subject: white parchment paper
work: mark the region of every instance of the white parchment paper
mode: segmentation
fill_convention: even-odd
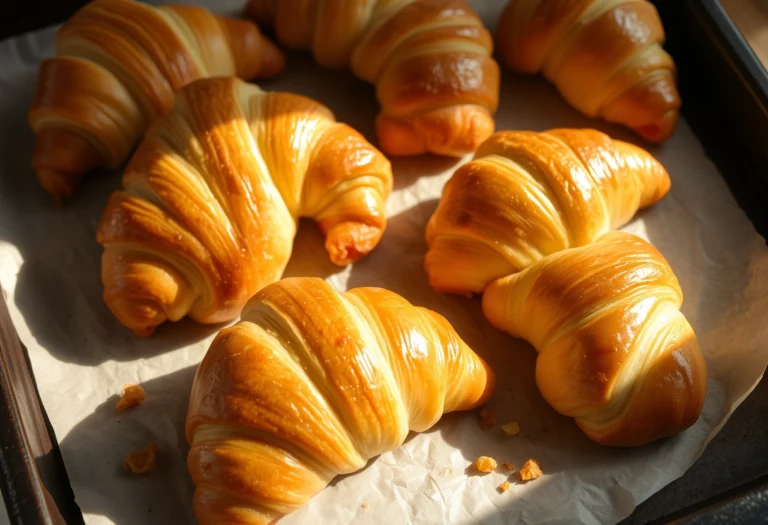
[[[430,289],[423,268],[425,227],[456,161],[426,157],[394,161],[395,190],[388,204],[389,226],[380,246],[366,259],[343,271],[328,262],[318,231],[312,223],[302,224],[287,275],[325,276],[339,291],[358,286],[384,286],[445,315],[469,344],[495,367],[499,386],[491,403],[501,422],[520,421],[521,435],[506,437],[498,427],[482,431],[476,413],[450,414],[429,432],[411,437],[402,448],[372,461],[365,470],[339,480],[282,523],[397,525],[552,523],[613,523],[629,515],[636,505],[685,472],[760,378],[768,361],[768,251],[684,120],[671,141],[652,150],[674,179],[671,192],[661,203],[642,213],[625,229],[649,239],[664,253],[677,274],[685,294],[683,310],[696,331],[709,366],[709,389],[703,413],[696,426],[678,436],[640,449],[620,450],[602,448],[587,440],[570,420],[558,415],[543,401],[534,384],[535,350],[493,329],[482,316],[479,300],[440,295]],[[141,341],[119,325],[102,301],[95,228],[109,193],[120,185],[119,172],[93,173],[67,209],[57,212],[36,181],[30,165],[34,137],[25,120],[40,60],[53,53],[53,28],[0,43],[0,284],[21,338],[28,349],[43,401],[58,437],[76,498],[89,524],[194,524],[191,502],[192,485],[186,472],[183,426],[193,374],[218,326],[203,326],[187,321],[161,327],[153,337]],[[345,73],[322,70],[306,54],[291,54],[287,71],[279,80],[261,83],[265,89],[293,91],[316,98],[373,140],[373,122],[377,109],[373,88]],[[517,77],[505,71],[496,128],[542,130],[553,127],[597,127],[620,139],[636,141],[629,132],[578,116],[542,78]],[[501,495],[495,490],[505,474],[473,475],[466,469],[479,454],[520,465],[530,457],[538,460],[546,475]],[[153,441],[161,447],[157,471],[146,477],[129,477],[120,467],[126,454]],[[115,413],[116,395],[125,383],[144,384],[148,399],[141,408],[122,414]],[[474,2],[491,28],[502,2]],[[243,2],[210,2],[218,12],[234,12]]]

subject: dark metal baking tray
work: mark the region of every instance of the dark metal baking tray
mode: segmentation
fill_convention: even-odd
[[[768,234],[768,75],[717,0],[655,0],[668,34],[667,48],[676,59],[685,118],[722,174],[740,204],[763,237]],[[83,517],[75,501],[55,435],[40,400],[26,351],[13,328],[3,298],[0,302],[0,485],[12,525],[82,524]],[[625,523],[631,525],[646,523],[768,523],[768,379],[764,379],[743,403],[689,471],[638,507]],[[0,34],[4,37],[33,28],[24,17],[33,3],[17,8],[19,23],[13,31],[13,16],[0,16]],[[57,7],[58,19],[45,19],[42,23],[61,21],[84,1],[59,1]]]

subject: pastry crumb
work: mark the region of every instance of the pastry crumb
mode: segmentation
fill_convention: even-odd
[[[482,409],[479,414],[481,427],[484,429],[491,428],[497,424],[497,415],[493,410],[489,409]]]
[[[369,503],[368,502],[364,502],[361,504],[361,508],[365,509],[369,507]]]
[[[543,473],[538,463],[532,459],[528,459],[518,473],[522,481],[529,481],[541,477]]]
[[[498,492],[503,494],[503,493],[507,492],[510,488],[510,483],[507,481],[503,481],[497,488]]]
[[[520,426],[518,422],[513,421],[508,423],[501,426],[502,430],[509,436],[515,436],[519,434],[520,430]]]
[[[454,470],[450,467],[443,467],[445,468],[441,469],[440,474],[444,476],[450,475],[453,471]]]
[[[145,399],[145,390],[140,385],[134,384],[128,384],[123,387],[120,399],[116,407],[117,411],[123,411],[141,405]]]
[[[124,466],[127,471],[133,474],[146,474],[154,470],[158,451],[159,450],[156,444],[150,443],[147,448],[131,452],[126,458],[124,462]]]
[[[497,463],[495,459],[487,456],[479,456],[475,461],[473,465],[476,470],[481,473],[489,473],[496,469]]]
[[[507,471],[511,471],[515,469],[515,465],[507,461],[505,461],[502,466],[503,469]]]

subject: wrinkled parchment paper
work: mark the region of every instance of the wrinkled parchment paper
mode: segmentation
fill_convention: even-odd
[[[476,413],[450,414],[430,431],[410,438],[403,447],[372,461],[363,471],[338,480],[303,509],[284,520],[282,524],[412,524],[613,523],[629,515],[636,505],[685,472],[760,378],[768,361],[768,251],[685,122],[681,122],[673,140],[652,150],[672,174],[672,191],[661,203],[642,213],[625,229],[651,240],[671,262],[685,293],[684,311],[697,333],[709,367],[709,389],[702,417],[694,427],[674,438],[639,449],[617,450],[602,448],[588,441],[570,420],[557,414],[543,401],[534,384],[535,350],[493,329],[482,316],[479,300],[437,294],[429,288],[423,267],[425,226],[456,161],[428,157],[394,161],[395,190],[388,204],[389,226],[380,246],[366,259],[343,271],[328,262],[319,232],[312,223],[302,224],[287,274],[324,276],[338,290],[359,286],[384,286],[445,315],[467,342],[493,365],[499,379],[496,395],[489,404],[502,422],[520,421],[521,435],[508,438],[498,427],[482,431]],[[194,524],[190,501],[193,487],[186,472],[183,426],[193,374],[218,326],[201,326],[189,321],[161,327],[153,338],[140,340],[119,325],[102,301],[95,228],[109,192],[119,186],[119,172],[92,174],[66,210],[56,212],[29,167],[34,138],[25,120],[40,60],[52,54],[54,29],[0,43],[0,283],[17,329],[29,352],[42,398],[54,426],[77,500],[89,524]],[[291,54],[287,71],[279,80],[260,84],[266,89],[295,91],[318,99],[372,140],[376,105],[373,88],[345,73],[322,70],[305,54]],[[542,79],[517,77],[505,71],[496,128],[598,127],[618,138],[636,141],[629,132],[578,116]],[[478,477],[466,469],[479,454],[520,465],[530,457],[538,460],[546,475],[500,495],[495,488],[507,477],[500,472]],[[155,441],[161,449],[157,470],[148,477],[131,477],[121,470],[126,453]],[[125,383],[144,384],[148,400],[138,410],[116,414],[116,395]],[[474,2],[491,28],[502,2]],[[219,12],[235,12],[242,2],[210,2]]]

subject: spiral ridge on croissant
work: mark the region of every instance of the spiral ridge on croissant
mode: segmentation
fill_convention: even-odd
[[[98,226],[98,242],[103,245],[102,268],[105,301],[121,322],[140,335],[149,335],[159,323],[189,315],[198,322],[213,323],[235,319],[246,301],[260,288],[280,278],[290,256],[299,217],[313,218],[326,235],[326,248],[332,261],[343,266],[364,256],[376,246],[386,226],[384,203],[392,188],[391,163],[350,126],[336,122],[329,109],[301,95],[263,92],[256,86],[232,77],[196,80],[178,92],[175,108],[152,126],[129,163],[123,177],[124,189],[112,194]]]
[[[465,0],[361,0],[345,1],[307,0],[250,0],[246,15],[263,24],[274,23],[278,39],[286,46],[297,49],[311,49],[317,61],[324,66],[338,68],[350,66],[357,77],[376,85],[377,97],[382,107],[376,121],[379,146],[389,155],[415,155],[425,153],[459,156],[470,153],[494,131],[493,115],[498,105],[499,68],[492,56],[493,39]]]
[[[467,295],[481,292],[490,281],[521,270],[550,253],[592,242],[601,235],[628,222],[639,209],[653,204],[668,192],[671,182],[663,166],[644,150],[594,130],[556,129],[545,132],[513,131],[498,132],[480,146],[473,160],[459,168],[446,185],[437,209],[428,223],[426,237],[429,248],[425,262],[431,285],[437,290]]]
[[[333,477],[362,469],[371,458],[402,445],[409,431],[422,432],[433,426],[445,412],[470,409],[487,401],[495,385],[492,371],[459,337],[443,316],[413,305],[398,295],[380,288],[359,288],[338,294],[325,281],[315,278],[290,278],[265,287],[246,305],[239,325],[223,330],[216,338],[195,375],[185,431],[191,447],[187,463],[196,487],[194,507],[199,524],[266,525],[299,508],[328,484]]]
[[[673,60],[662,48],[665,34],[655,6],[647,0],[511,0],[500,18],[496,34],[498,50],[504,63],[514,70],[523,73],[541,73],[554,84],[569,103],[584,114],[626,125],[650,142],[661,142],[671,137],[677,122],[681,103],[676,85],[676,69]]]
[[[604,445],[637,446],[676,433],[694,424],[701,412],[706,390],[706,366],[692,328],[680,311],[683,295],[673,271],[660,253],[643,239],[626,233],[614,232],[605,235],[593,244],[552,254],[520,272],[490,283],[483,296],[483,311],[493,325],[513,336],[527,340],[537,349],[536,382],[544,398],[558,412],[574,418],[579,427],[593,440]]]
[[[29,122],[37,137],[32,164],[42,185],[60,204],[72,194],[84,174],[94,168],[116,168],[125,161],[153,119],[168,112],[173,106],[174,92],[193,80],[206,77],[235,75],[246,78],[277,75],[284,66],[284,55],[249,21],[216,16],[201,8],[177,5],[153,7],[131,0],[95,0],[82,7],[56,34],[56,56],[45,60],[40,67],[37,87],[28,116]]]

